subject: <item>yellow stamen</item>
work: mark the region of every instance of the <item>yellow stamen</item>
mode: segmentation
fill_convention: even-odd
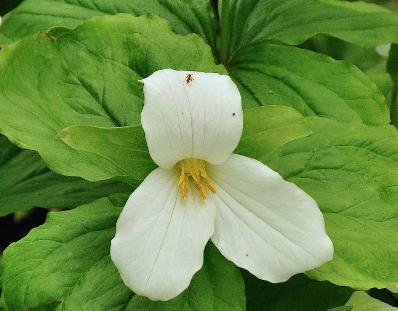
[[[198,192],[199,196],[201,200],[205,200],[207,198],[206,189],[209,189],[211,192],[216,193],[215,187],[208,176],[206,172],[206,165],[205,161],[197,159],[186,159],[179,162],[180,174],[179,181],[180,189],[182,197],[186,200],[188,198],[189,188],[189,181],[191,180]]]

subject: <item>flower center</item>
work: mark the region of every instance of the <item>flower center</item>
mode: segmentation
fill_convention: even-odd
[[[181,194],[184,199],[187,199],[189,190],[189,181],[191,181],[197,190],[199,194],[201,200],[205,200],[207,196],[206,189],[208,189],[215,194],[216,190],[206,172],[206,165],[205,161],[197,159],[184,159],[178,163],[180,171],[179,183]]]

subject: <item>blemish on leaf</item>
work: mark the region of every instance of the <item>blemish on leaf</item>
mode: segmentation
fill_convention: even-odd
[[[234,113],[236,112],[232,113],[232,116],[235,117],[236,113]]]
[[[187,74],[185,80],[186,84],[188,84],[193,83],[191,82],[195,79],[193,79],[193,75],[191,74]]]
[[[55,41],[56,39],[56,37],[51,35],[49,32],[44,32],[43,35],[48,39],[52,41]]]

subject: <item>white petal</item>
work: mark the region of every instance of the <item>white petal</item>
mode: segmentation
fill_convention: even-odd
[[[171,168],[179,161],[185,158],[194,158],[201,159],[213,164],[219,164],[226,160],[236,147],[240,139],[243,126],[243,115],[240,95],[236,86],[228,76],[214,73],[179,71],[164,69],[156,72],[142,81],[144,85],[145,103],[141,117],[151,157],[161,168]],[[190,76],[192,80],[187,80]]]
[[[213,200],[199,201],[198,196],[192,195],[184,202],[179,192],[176,173],[158,168],[151,173],[129,198],[117,222],[116,234],[111,244],[111,256],[113,261],[118,269],[125,284],[138,295],[145,296],[153,300],[168,300],[176,296],[188,287],[193,275],[200,269],[203,263],[203,252],[206,244],[214,231],[215,205]]]
[[[216,218],[215,230],[212,240],[224,256],[232,261],[238,266],[246,269],[259,278],[265,280],[276,283],[285,281],[293,275],[302,272],[315,268],[330,260],[333,256],[333,245],[326,233],[323,217],[315,201],[307,194],[295,185],[286,181],[278,174],[260,162],[243,156],[233,155],[224,164],[209,168],[209,174],[215,184],[219,201]]]

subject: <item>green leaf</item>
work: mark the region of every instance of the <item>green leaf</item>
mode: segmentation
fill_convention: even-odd
[[[369,296],[366,292],[355,292],[346,304],[346,306],[351,307],[350,311],[391,311],[398,310],[398,308],[393,307],[380,301]]]
[[[245,274],[247,309],[249,311],[265,310],[280,311],[308,311],[323,310],[344,304],[352,294],[353,290],[347,287],[342,287],[336,286],[328,282],[319,282],[308,279],[305,275],[298,275],[293,277],[285,283],[275,284],[262,281],[254,277],[248,273]]]
[[[62,130],[58,136],[68,145],[77,150],[88,152],[107,160],[109,163],[107,170],[111,172],[113,176],[122,176],[131,177],[136,180],[143,180],[156,166],[150,157],[142,127],[138,126],[134,127],[108,128],[103,128],[84,126],[73,126],[66,129]]]
[[[244,110],[244,128],[241,140],[237,149],[235,152],[243,154],[250,153],[253,158],[261,157],[264,153],[264,146],[267,153],[271,153],[290,141],[311,135],[312,131],[306,123],[305,118],[292,108],[280,106],[267,106]]]
[[[345,62],[337,61],[325,56],[293,47],[289,47],[276,44],[262,43],[240,50],[234,61],[230,65],[229,72],[241,91],[244,107],[250,107],[264,105],[281,105],[293,107],[305,116],[319,116],[347,122],[361,122],[372,125],[383,125],[389,122],[389,113],[384,97],[373,82],[354,66]]]
[[[102,197],[119,193],[125,193],[130,194],[133,190],[133,188],[124,183],[112,180],[92,183],[79,178],[61,176],[49,170],[42,161],[36,152],[26,150],[22,150],[13,145],[2,135],[0,138],[0,208],[0,216],[19,211],[24,211],[35,207],[69,209],[90,202]]]
[[[244,1],[232,0],[222,0],[220,5],[221,17],[221,28],[220,51],[221,60],[225,64],[229,64],[239,50],[260,41],[275,39],[288,44],[299,44],[317,34],[327,34],[364,47],[370,47],[389,42],[398,42],[398,15],[379,6],[360,2],[354,3],[332,0],[248,0]]]
[[[344,123],[317,117],[307,117],[306,122],[312,131],[312,135],[294,140],[271,152],[266,144],[253,142],[253,149],[246,148],[243,155],[252,156],[269,165],[286,179],[296,184],[313,197],[319,205],[324,215],[327,231],[334,244],[335,254],[332,261],[307,274],[313,278],[330,281],[336,284],[361,289],[368,289],[374,287],[383,288],[393,284],[398,284],[398,236],[395,231],[398,226],[398,211],[396,207],[398,198],[398,131],[390,126],[373,127],[352,123]]]
[[[103,180],[114,177],[114,173],[108,169],[110,161],[92,153],[71,148],[60,139],[57,135],[62,129],[77,125],[104,127],[112,127],[135,126],[140,124],[140,113],[143,103],[142,85],[137,81],[159,69],[168,68],[217,72],[224,72],[223,66],[215,66],[210,48],[196,35],[181,36],[173,33],[165,21],[155,17],[136,17],[125,15],[98,17],[81,25],[75,30],[56,28],[47,33],[28,38],[6,47],[0,53],[0,101],[0,130],[13,142],[21,147],[37,151],[50,168],[64,175],[82,177],[91,181]]]
[[[379,54],[374,47],[370,48],[365,48],[354,45],[340,39],[324,35],[317,35],[302,45],[304,47],[320,53],[325,54],[338,60],[344,60],[353,64],[356,66],[369,76],[372,81],[374,81],[386,97],[392,90],[392,82],[390,77],[386,71],[386,58],[380,55]]]
[[[393,83],[390,77],[386,71],[386,60],[384,60],[384,61],[375,66],[364,71],[364,72],[371,80],[375,82],[378,87],[386,97],[389,97],[391,92],[392,92],[393,87]]]
[[[127,13],[138,16],[149,13],[157,15],[168,20],[174,31],[180,34],[196,33],[202,36],[211,47],[215,48],[215,35],[216,25],[214,14],[209,1],[205,0],[115,0],[109,1],[93,0],[25,0],[19,7],[11,12],[5,19],[0,29],[0,35],[4,36],[13,41],[38,32],[45,31],[51,27],[58,26],[62,26],[70,28],[74,28],[86,20],[95,16],[108,15],[114,15],[120,13]]]
[[[11,43],[11,40],[6,37],[2,34],[0,32],[0,48],[5,45]]]
[[[98,310],[141,310],[152,311],[180,310],[239,311],[244,310],[245,302],[243,280],[238,269],[221,256],[214,246],[210,245],[206,250],[204,267],[195,275],[190,287],[178,297],[168,302],[153,302],[133,294],[122,282],[118,273],[111,261],[109,253],[110,243],[115,231],[115,224],[121,209],[115,206],[107,199],[102,199],[91,204],[79,207],[71,211],[50,213],[45,224],[33,230],[24,238],[6,249],[3,260],[4,268],[3,291],[2,295],[8,311],[33,310],[85,310],[89,311]]]

